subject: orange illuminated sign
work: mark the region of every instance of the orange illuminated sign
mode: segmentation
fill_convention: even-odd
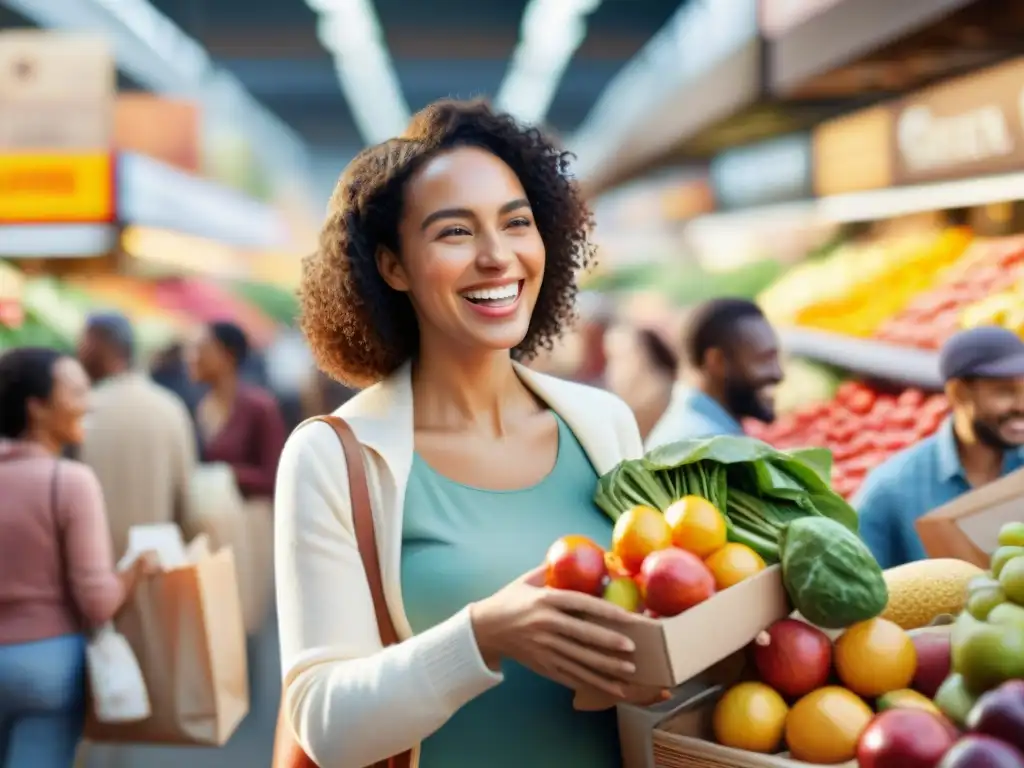
[[[114,158],[108,153],[83,154],[22,154],[0,155],[0,224],[85,223],[111,222],[115,215]]]

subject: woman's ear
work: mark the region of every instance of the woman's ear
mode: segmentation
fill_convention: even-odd
[[[388,286],[397,291],[408,292],[410,288],[408,277],[400,260],[394,252],[382,246],[377,249],[376,255],[377,269]]]

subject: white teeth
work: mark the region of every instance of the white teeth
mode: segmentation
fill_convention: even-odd
[[[492,300],[513,299],[518,295],[519,289],[519,284],[518,282],[498,287],[464,292],[462,295],[467,299],[480,300]]]

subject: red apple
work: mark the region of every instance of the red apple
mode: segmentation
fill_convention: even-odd
[[[577,591],[593,595],[601,595],[607,571],[604,551],[594,542],[582,536],[566,536],[557,540],[548,550],[546,557],[546,574],[545,583],[548,587],[565,590]]]
[[[825,685],[831,672],[833,647],[830,638],[820,630],[804,622],[793,619],[782,619],[775,623],[755,639],[753,652],[755,665],[762,681],[786,697],[799,698]]]
[[[663,617],[675,616],[709,598],[715,593],[715,583],[713,575],[701,559],[690,553],[675,547],[650,553],[644,560],[640,572],[640,583],[645,605],[653,613]]]
[[[958,738],[957,730],[943,717],[923,710],[909,709],[892,709],[875,716],[858,740],[857,757],[859,768],[934,768]]]

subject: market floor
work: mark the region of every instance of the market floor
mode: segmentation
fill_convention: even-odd
[[[86,764],[88,768],[270,768],[273,738],[276,722],[280,691],[280,669],[275,616],[268,629],[258,641],[255,653],[257,663],[255,687],[250,713],[224,748],[165,747],[116,747],[93,745],[89,747]]]

